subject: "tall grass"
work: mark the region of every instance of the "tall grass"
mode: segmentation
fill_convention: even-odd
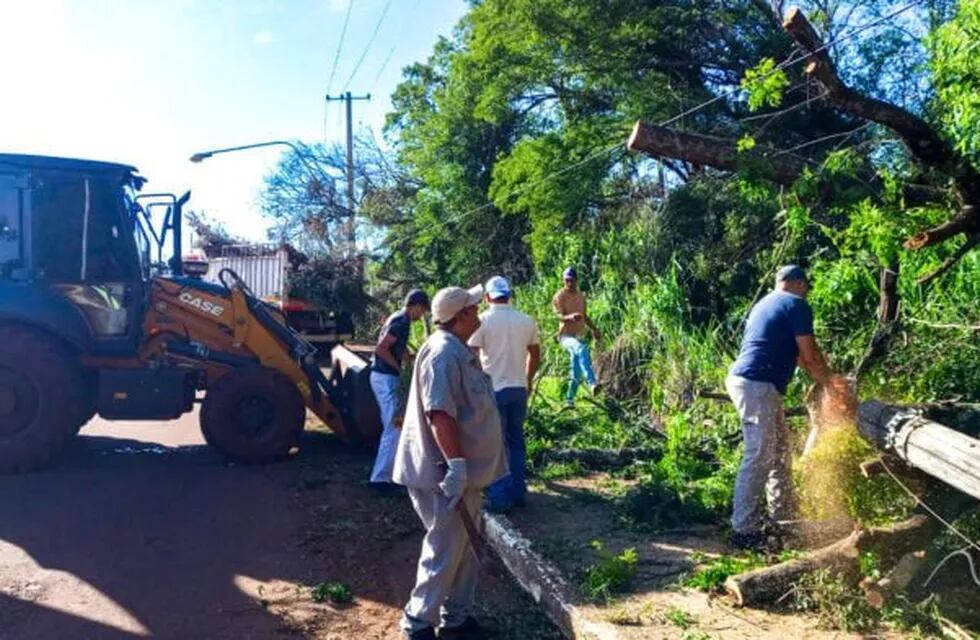
[[[569,243],[555,265],[573,264],[579,267],[582,287],[589,299],[589,313],[604,335],[602,342],[592,345],[596,369],[605,390],[598,402],[581,399],[573,411],[561,410],[569,359],[555,340],[558,323],[550,304],[561,283],[558,267],[516,290],[515,305],[536,318],[541,328],[545,373],[532,405],[528,433],[531,454],[553,447],[588,447],[663,446],[665,456],[656,464],[638,465],[634,472],[648,498],[667,489],[688,506],[717,515],[729,509],[732,483],[740,454],[739,423],[730,404],[699,398],[700,390],[720,391],[739,345],[740,317],[697,319],[690,306],[692,288],[703,286],[686,271],[682,255],[657,273],[643,256],[642,226],[609,232],[593,241]],[[980,323],[980,252],[967,256],[953,272],[927,290],[915,283],[914,276],[936,266],[944,256],[936,252],[901,253],[901,329],[887,358],[864,377],[861,388],[864,395],[898,403],[956,397],[980,402],[980,333],[971,328]],[[833,255],[810,261],[814,289],[810,299],[816,314],[818,339],[836,367],[846,371],[860,359],[874,330],[877,301],[877,266]],[[787,406],[799,405],[810,380],[798,374],[786,398]],[[747,309],[751,302],[748,296],[730,301],[731,309]],[[633,495],[635,504],[650,503],[643,495]]]

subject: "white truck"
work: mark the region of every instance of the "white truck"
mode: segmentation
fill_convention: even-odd
[[[333,346],[353,338],[354,329],[351,317],[347,313],[319,309],[303,298],[291,295],[288,289],[288,277],[295,264],[290,258],[299,254],[287,245],[270,243],[228,245],[221,248],[220,255],[206,257],[207,272],[203,272],[204,264],[200,264],[203,280],[218,283],[218,274],[225,268],[230,268],[244,280],[258,298],[275,305],[281,309],[289,325],[307,340],[317,345],[319,353],[326,360]],[[190,261],[185,257],[185,266]]]

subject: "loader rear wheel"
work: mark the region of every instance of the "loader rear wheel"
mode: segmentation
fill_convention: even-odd
[[[303,399],[295,383],[278,371],[261,367],[247,367],[233,370],[223,376],[207,391],[202,406],[200,417],[202,432],[207,442],[232,460],[248,463],[268,462],[287,455],[290,449],[297,444],[305,422],[305,407]]]
[[[6,473],[32,470],[46,463],[76,431],[75,427],[83,411],[81,375],[75,359],[57,342],[36,331],[16,326],[0,326],[0,473]]]

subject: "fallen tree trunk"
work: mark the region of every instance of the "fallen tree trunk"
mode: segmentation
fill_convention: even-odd
[[[880,449],[894,454],[910,465],[975,498],[980,499],[980,441],[965,434],[923,417],[917,412],[891,406],[874,400],[861,403],[858,410],[858,428],[862,435]]]
[[[785,597],[805,574],[823,569],[854,583],[859,576],[860,552],[879,547],[887,548],[888,552],[900,555],[922,548],[942,530],[942,524],[924,514],[917,514],[902,522],[891,526],[856,530],[841,540],[823,548],[796,559],[729,577],[725,583],[725,588],[741,606],[751,606],[771,604]]]
[[[656,158],[663,157],[681,159],[694,164],[711,166],[720,169],[734,171],[751,166],[754,171],[765,178],[781,184],[790,185],[802,175],[805,163],[798,158],[771,147],[760,146],[752,150],[740,152],[734,142],[716,137],[685,132],[639,121],[635,125],[627,143],[627,148],[632,151],[639,151]],[[766,157],[779,155],[778,161]]]

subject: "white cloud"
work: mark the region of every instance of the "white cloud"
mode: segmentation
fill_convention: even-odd
[[[274,42],[275,38],[273,34],[270,31],[264,30],[253,35],[252,42],[254,45],[261,46],[267,45]]]

